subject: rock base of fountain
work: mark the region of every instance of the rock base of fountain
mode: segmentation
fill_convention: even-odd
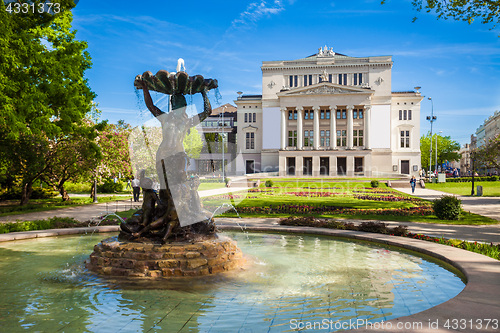
[[[220,273],[241,267],[245,261],[235,242],[228,238],[214,238],[193,243],[179,242],[168,243],[163,245],[147,243],[137,243],[125,241],[119,241],[116,236],[104,240],[95,246],[86,267],[99,274],[112,277],[159,278],[202,276]]]

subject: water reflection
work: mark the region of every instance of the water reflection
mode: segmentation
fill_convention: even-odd
[[[216,277],[189,280],[189,283],[174,281],[162,282],[152,285],[139,282],[130,283],[103,279],[86,271],[83,264],[95,244],[108,235],[49,238],[5,243],[0,244],[0,286],[3,296],[0,300],[0,324],[4,331],[87,331],[98,332],[121,331],[128,332],[157,331],[204,332],[267,331],[276,332],[291,331],[290,320],[320,322],[325,319],[335,322],[355,318],[377,321],[386,320],[418,312],[441,303],[458,294],[465,287],[461,279],[434,263],[412,255],[363,243],[341,241],[320,237],[251,233],[247,235],[240,233],[230,233],[252,264],[244,270]]]

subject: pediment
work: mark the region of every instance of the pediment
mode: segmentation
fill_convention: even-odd
[[[374,90],[369,89],[365,88],[361,88],[350,86],[335,84],[327,82],[323,82],[312,85],[304,87],[293,88],[288,90],[282,91],[277,95],[280,97],[292,96],[313,95],[324,95],[347,94],[363,94],[370,95],[374,93]]]
[[[242,128],[243,131],[253,131],[258,130],[258,127],[256,127],[252,125],[249,125]]]

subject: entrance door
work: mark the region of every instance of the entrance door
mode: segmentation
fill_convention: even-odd
[[[329,157],[320,157],[320,175],[324,175],[328,176],[329,174]]]
[[[409,160],[402,160],[401,163],[401,173],[404,174],[408,174],[410,173]]]
[[[254,162],[254,160],[246,160],[246,174],[248,174],[255,173]]]
[[[363,168],[363,157],[355,157],[355,173],[363,173],[364,169]]]
[[[312,157],[304,157],[303,160],[303,175],[312,175]]]
[[[346,175],[346,157],[337,157],[337,175]]]
[[[294,176],[295,174],[295,165],[296,161],[295,157],[287,157],[286,174],[289,175]]]

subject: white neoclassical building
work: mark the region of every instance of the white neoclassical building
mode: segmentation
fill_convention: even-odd
[[[392,174],[417,174],[420,167],[420,104],[422,97],[419,91],[391,92],[391,72],[393,64],[391,56],[361,57],[351,57],[336,53],[326,46],[311,56],[297,60],[267,61],[262,62],[262,95],[240,95],[236,101],[238,116],[238,149],[241,155],[237,162],[237,172],[244,173],[278,171],[280,176],[353,176],[357,175],[372,176]]]

